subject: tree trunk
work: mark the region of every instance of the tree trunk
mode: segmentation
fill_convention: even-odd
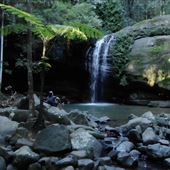
[[[1,48],[0,57],[0,90],[1,92],[2,84],[2,79],[3,65],[3,55],[4,41],[4,37],[3,32],[4,34],[3,30],[4,26],[4,12],[2,9],[1,16],[1,45],[0,50]],[[3,0],[3,4],[4,2],[4,0]]]
[[[34,101],[33,92],[34,94],[33,89],[33,79],[32,64],[33,66],[32,61],[32,33],[30,28],[28,30],[28,41],[27,56],[27,62],[28,62],[27,66],[28,86],[28,91],[29,105],[29,109],[32,113],[33,115],[35,110],[34,107]],[[32,11],[32,0],[27,0],[27,9],[30,14]],[[31,24],[29,24],[29,28],[30,26],[31,28]]]

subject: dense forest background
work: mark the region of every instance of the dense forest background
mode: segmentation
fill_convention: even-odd
[[[124,27],[131,25],[142,20],[153,18],[153,17],[170,13],[170,0],[111,0],[32,0],[32,13],[41,18],[47,23],[54,23],[63,24],[69,22],[81,22],[89,25],[99,29],[107,33],[110,32],[114,32],[119,30]],[[7,4],[27,10],[27,0],[14,0],[12,1],[8,0],[4,0],[3,3]],[[6,23],[11,23],[11,20],[14,24],[16,19],[17,18],[6,16]]]

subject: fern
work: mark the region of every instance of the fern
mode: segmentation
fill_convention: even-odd
[[[87,25],[88,24],[84,24],[77,22],[70,22],[65,24],[73,27],[76,28],[77,28],[86,35],[87,38],[101,38],[103,35],[104,34],[100,31]]]

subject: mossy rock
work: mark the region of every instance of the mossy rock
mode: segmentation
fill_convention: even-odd
[[[114,76],[120,78],[120,82],[125,82],[122,84],[126,85],[130,82],[143,82],[147,83],[151,86],[154,86],[156,84],[160,87],[167,89],[170,89],[170,85],[169,80],[170,74],[169,70],[170,66],[170,51],[169,53],[170,45],[170,15],[164,15],[140,22],[132,26],[127,27],[115,33],[116,40],[115,41],[112,50]]]
[[[139,80],[147,83],[151,86],[153,86],[156,84],[160,87],[170,90],[170,84],[169,80],[170,74],[170,50],[169,52],[170,46],[170,35],[166,35],[168,36],[161,36],[147,37],[136,40],[135,41],[129,54],[129,61],[125,69],[127,77],[134,77],[133,81],[139,81]]]

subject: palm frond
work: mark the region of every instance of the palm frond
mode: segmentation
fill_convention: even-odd
[[[101,38],[103,35],[104,34],[100,31],[92,27],[87,25],[88,24],[84,24],[77,22],[70,22],[65,24],[73,27],[76,28],[77,28],[86,35],[87,38]]]

